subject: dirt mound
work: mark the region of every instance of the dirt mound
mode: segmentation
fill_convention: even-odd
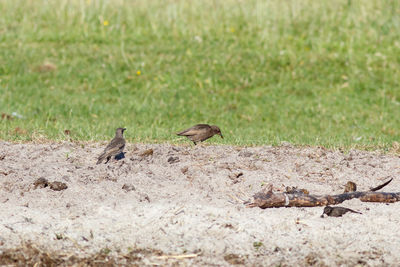
[[[136,264],[141,265],[182,263],[201,265],[228,265],[232,264],[259,265],[338,265],[342,264],[395,265],[400,262],[399,231],[400,215],[397,211],[400,204],[364,203],[354,199],[340,205],[359,211],[364,214],[347,214],[340,218],[320,218],[323,208],[283,208],[271,209],[247,208],[243,203],[252,199],[252,195],[269,184],[273,185],[275,190],[285,190],[286,186],[304,188],[314,194],[342,193],[347,181],[354,181],[361,192],[389,178],[395,178],[384,191],[399,192],[400,160],[398,156],[378,152],[350,151],[346,153],[318,148],[298,148],[290,146],[272,147],[191,146],[128,144],[123,159],[105,164],[96,165],[96,158],[102,151],[105,144],[50,143],[44,144],[14,144],[0,141],[0,264],[32,264],[39,262],[48,265],[101,264]]]

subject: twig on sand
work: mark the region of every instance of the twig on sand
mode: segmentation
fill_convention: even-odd
[[[237,202],[237,203],[241,203],[244,201],[240,199],[236,196],[232,194],[228,193],[227,195]]]
[[[184,254],[180,255],[163,255],[156,258],[160,259],[183,259],[194,258],[198,256],[198,254]]]
[[[182,212],[184,212],[184,205],[175,210],[174,215],[178,215]]]
[[[384,187],[390,183],[393,179],[392,177],[391,179],[386,182],[385,183],[374,188],[371,188],[370,191],[376,191],[383,188]]]
[[[77,241],[74,239],[68,236],[64,236],[64,239],[67,239],[71,241],[75,247],[83,251],[84,251],[83,247],[79,245]]]

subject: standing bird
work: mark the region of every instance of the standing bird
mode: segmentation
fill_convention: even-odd
[[[214,125],[211,126],[207,124],[198,124],[194,126],[182,131],[176,134],[179,136],[185,136],[192,141],[195,145],[199,142],[202,142],[212,137],[216,134],[220,135],[222,139],[223,137],[219,127]]]
[[[105,164],[113,157],[114,157],[122,152],[125,146],[125,140],[123,136],[123,132],[127,129],[125,128],[117,128],[116,131],[115,136],[107,146],[104,151],[98,158],[98,160],[96,164],[100,164],[104,159],[107,159],[105,163]]]
[[[326,206],[324,209],[323,214],[322,213],[321,217],[324,217],[324,213],[325,214],[329,216],[336,217],[340,217],[344,214],[348,212],[358,213],[359,214],[363,214],[361,213],[347,208],[341,207],[336,207]]]

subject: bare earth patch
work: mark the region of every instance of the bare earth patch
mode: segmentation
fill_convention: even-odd
[[[400,221],[399,204],[364,203],[354,199],[340,205],[359,211],[364,214],[346,214],[340,218],[320,218],[324,207],[306,208],[282,208],[272,209],[246,208],[243,203],[252,199],[252,195],[271,183],[277,190],[290,186],[305,188],[313,194],[343,193],[345,182],[350,180],[356,183],[361,192],[389,178],[395,178],[383,191],[399,192],[400,159],[398,155],[361,151],[351,151],[345,153],[317,148],[298,148],[290,146],[272,147],[191,146],[127,144],[125,158],[96,166],[96,156],[102,152],[105,144],[50,143],[44,144],[16,144],[0,141],[0,265],[22,263],[28,264],[65,265],[81,264],[88,265],[120,264],[155,265],[212,265],[217,266],[240,265],[306,265],[324,266],[341,265],[396,266],[400,261]]]

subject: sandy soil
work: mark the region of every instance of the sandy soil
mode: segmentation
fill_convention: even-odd
[[[364,203],[354,199],[340,205],[360,211],[364,214],[348,214],[340,218],[320,218],[323,208],[280,208],[272,209],[246,208],[243,202],[252,199],[252,195],[270,183],[278,190],[290,185],[304,188],[315,194],[341,193],[347,180],[355,181],[361,191],[380,184],[388,178],[396,178],[382,191],[399,192],[400,157],[396,155],[377,152],[353,151],[345,153],[317,148],[298,148],[287,145],[272,147],[191,146],[130,144],[126,147],[125,159],[95,166],[97,156],[106,144],[47,143],[43,144],[16,144],[0,141],[0,263],[6,264],[5,258],[13,260],[10,251],[16,254],[29,244],[44,253],[57,253],[59,258],[67,260],[76,257],[92,257],[99,254],[106,255],[100,260],[143,265],[206,265],[223,266],[233,264],[258,265],[341,265],[396,266],[400,261],[400,204]],[[55,191],[48,187],[35,187],[33,182],[42,177],[67,184],[67,190]],[[164,255],[190,255],[185,259],[165,258]]]

